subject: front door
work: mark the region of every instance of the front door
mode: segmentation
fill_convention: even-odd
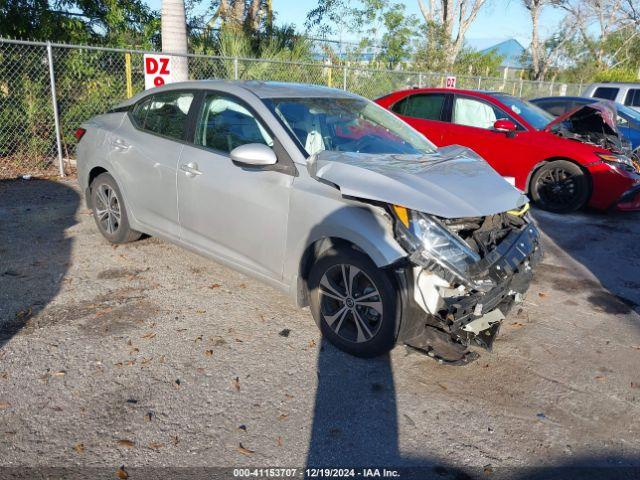
[[[282,275],[290,190],[293,179],[291,175],[268,169],[237,166],[232,162],[229,153],[238,146],[251,143],[261,143],[270,146],[274,145],[273,135],[242,100],[225,94],[210,92],[205,96],[196,122],[194,145],[186,145],[182,152],[178,169],[178,205],[182,239],[195,247],[222,259],[268,277],[280,280]]]
[[[522,146],[519,137],[527,133],[521,128],[513,134],[495,131],[492,127],[497,119],[508,119],[517,124],[510,116],[494,105],[479,99],[464,96],[456,95],[452,107],[451,123],[444,134],[443,141],[445,145],[459,144],[470,148],[484,159],[501,175],[512,182],[518,171],[518,149]]]
[[[447,108],[451,95],[442,93],[417,93],[406,96],[391,107],[391,110],[421,133],[433,143],[437,146],[443,146],[443,136],[446,130],[449,126],[447,122],[449,120],[446,116]]]

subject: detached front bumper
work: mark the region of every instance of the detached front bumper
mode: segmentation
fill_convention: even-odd
[[[487,292],[440,289],[437,304],[429,300],[422,302],[414,299],[435,294],[423,291],[419,277],[424,271],[407,270],[405,307],[402,324],[398,336],[398,341],[438,359],[451,363],[468,363],[478,355],[469,352],[469,346],[479,346],[490,351],[502,321],[515,303],[521,301],[529,286],[533,276],[533,269],[542,257],[539,233],[533,224],[528,224],[520,230],[512,232],[488,255],[477,265],[477,269],[485,272],[497,285]]]

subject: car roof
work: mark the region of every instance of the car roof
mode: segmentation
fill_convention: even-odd
[[[636,88],[640,87],[640,83],[632,82],[597,82],[589,85],[589,89],[591,87],[625,87]]]
[[[172,83],[141,92],[119,105],[121,107],[132,105],[148,95],[159,93],[166,91],[195,89],[204,90],[209,89],[232,93],[241,89],[252,93],[261,99],[276,98],[362,98],[356,95],[343,90],[322,86],[297,83],[245,80],[234,81],[228,80],[210,79]]]
[[[507,93],[494,91],[451,88],[435,87],[427,87],[425,88],[414,88],[401,90],[394,92],[395,94],[404,93],[438,93],[463,94],[488,99],[495,99],[496,95],[507,96],[514,96]]]
[[[555,100],[564,100],[573,101],[578,100],[593,101],[595,104],[594,97],[572,96],[548,96],[546,97],[539,97],[531,99],[530,101],[534,101]]]

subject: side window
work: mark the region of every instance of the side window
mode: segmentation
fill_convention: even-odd
[[[141,128],[143,127],[148,108],[150,102],[148,98],[136,104],[133,109],[131,115],[135,124]]]
[[[217,94],[213,94],[206,97],[196,130],[196,144],[227,153],[241,145],[252,143],[258,143],[273,146],[273,139],[263,126],[246,107],[234,99]]]
[[[610,100],[615,100],[619,90],[618,88],[608,87],[597,87],[594,93],[593,97],[605,99]]]
[[[393,105],[392,110],[400,115],[429,120],[442,120],[442,116],[445,103],[446,95],[442,94],[415,94],[404,98],[399,102]]]
[[[499,119],[510,119],[508,115],[503,112],[499,109],[485,102],[474,99],[462,97],[456,97],[454,105],[453,118],[453,123],[460,125],[489,129],[493,128],[495,121]]]
[[[184,139],[188,112],[193,99],[193,93],[181,92],[167,92],[152,96],[148,105],[145,120],[141,128],[161,135],[180,140]]]
[[[624,104],[630,106],[635,107],[640,106],[640,89],[629,89],[626,96]]]

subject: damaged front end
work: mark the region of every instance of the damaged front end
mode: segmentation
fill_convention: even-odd
[[[559,117],[549,124],[545,129],[550,132],[562,137],[593,145],[610,151],[616,154],[631,156],[632,152],[631,143],[622,137],[617,126],[617,111],[614,103],[602,101],[579,107]]]
[[[542,253],[538,231],[529,218],[526,206],[520,210],[473,218],[444,219],[394,206],[390,209],[395,218],[395,231],[397,239],[409,253],[410,267],[404,270],[404,288],[407,298],[403,324],[398,336],[398,341],[446,363],[465,364],[479,356],[468,348],[476,346],[491,350],[502,321],[515,303],[521,301],[531,282],[534,267],[540,260]]]

